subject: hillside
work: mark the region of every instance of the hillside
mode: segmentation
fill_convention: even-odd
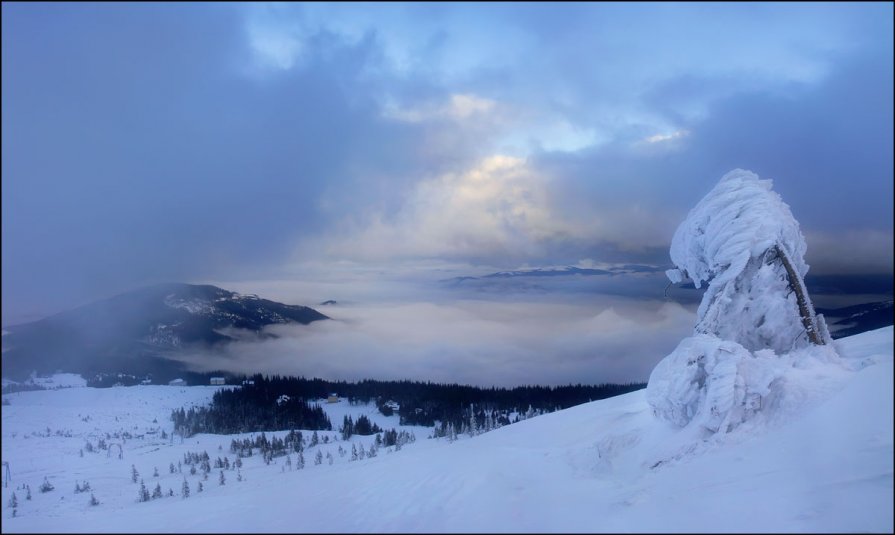
[[[2,494],[4,505],[15,490],[19,501],[16,518],[4,507],[4,532],[566,532],[892,532],[893,521],[893,331],[890,327],[835,341],[842,362],[806,362],[787,371],[785,394],[773,411],[730,432],[707,439],[658,420],[650,412],[643,390],[537,417],[452,443],[442,439],[425,439],[427,428],[411,428],[418,440],[400,450],[353,462],[336,454],[336,447],[369,446],[373,437],[355,437],[305,449],[306,469],[287,471],[281,458],[266,466],[257,455],[245,459],[243,482],[230,470],[222,487],[217,482],[218,470],[213,470],[203,493],[195,493],[200,476],[186,475],[193,492],[186,500],[178,495],[184,476],[165,469],[189,451],[207,450],[211,457],[227,455],[231,436],[197,435],[183,444],[155,438],[145,430],[170,429],[169,410],[186,404],[207,402],[216,387],[121,387],[106,389],[79,388],[9,394],[11,405],[3,407],[3,459],[10,462],[12,481]],[[85,441],[125,428],[145,435],[125,440],[123,459],[79,452]],[[322,405],[334,423],[347,414],[367,414],[385,429],[397,426],[396,416],[384,417],[369,405],[352,406],[344,402]],[[151,490],[159,480],[163,489],[173,488],[177,495],[137,504],[137,485],[130,481],[130,464],[135,465]],[[101,505],[88,507],[89,494],[73,494],[76,480],[89,480]],[[334,464],[311,462],[316,449],[334,454]],[[36,491],[45,476],[57,489],[45,494]],[[22,483],[30,484],[34,499],[25,502]],[[162,472],[158,479],[151,476],[154,465]]]
[[[3,340],[2,374],[4,378],[22,379],[35,370],[39,373],[70,372],[88,375],[100,372],[121,372],[140,375],[153,374],[159,376],[175,375],[183,366],[168,359],[184,349],[200,347],[206,348],[231,341],[240,334],[259,335],[264,326],[294,322],[304,324],[328,318],[310,307],[286,305],[249,295],[242,295],[209,285],[163,284],[140,289],[68,311],[31,323],[7,327]]]

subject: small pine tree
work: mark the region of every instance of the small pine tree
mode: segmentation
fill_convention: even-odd
[[[358,454],[357,449],[355,444],[352,444],[352,451],[350,461],[354,461],[358,460]]]
[[[331,453],[332,452],[327,452],[326,457],[329,465],[331,465],[334,463],[334,459]]]
[[[158,467],[154,467],[154,470],[153,477],[159,477]]]
[[[16,496],[14,492],[13,492],[11,497],[8,503],[8,507],[15,509],[18,505],[18,501]]]
[[[323,455],[321,451],[317,450],[315,457],[314,464],[318,465],[322,464],[323,459]]]
[[[136,483],[139,477],[139,474],[137,470],[133,464],[132,465],[132,473],[131,475],[133,484],[134,483]]]
[[[54,490],[55,487],[51,484],[49,482],[47,478],[45,477],[44,481],[39,488],[39,490],[43,493],[45,493]]]
[[[302,451],[299,451],[297,457],[296,468],[300,470],[304,468],[305,464],[304,456]]]
[[[150,495],[145,485],[144,481],[141,478],[140,483],[140,488],[138,494],[138,502],[146,502],[150,500]]]
[[[234,463],[237,469],[241,468],[243,464],[241,460],[242,459],[238,457]]]
[[[470,404],[470,413],[469,432],[470,436],[474,436],[478,434],[478,430],[476,418],[473,404]]]
[[[190,468],[190,473],[191,475],[195,475],[197,471],[195,465],[191,465]]]
[[[160,484],[161,483],[157,483],[157,486],[155,487],[151,497],[153,499],[161,498],[162,496],[162,490]]]
[[[219,485],[225,485],[225,478],[223,470],[220,471],[219,481]]]
[[[198,483],[197,492],[201,493],[202,492],[204,488],[202,483],[201,481]]]
[[[237,481],[239,482],[243,481],[243,477],[241,474],[241,470],[238,470],[237,477]]]
[[[369,457],[376,457],[377,455],[377,449],[375,445],[376,444],[371,444],[369,449],[368,456]]]
[[[88,503],[89,503],[90,506],[96,506],[100,504],[100,503],[96,498],[93,493],[91,493],[91,497]]]
[[[31,495],[30,485],[27,485],[26,488],[26,500],[31,500],[32,496]]]
[[[285,462],[285,466],[283,467],[288,467],[288,468],[291,472],[292,468],[292,465],[291,456],[287,454],[287,458]]]
[[[80,485],[76,479],[76,484],[75,486],[74,493],[81,493],[82,491],[82,489]]]
[[[190,490],[189,485],[185,477],[182,484],[182,498],[188,498],[190,494]]]
[[[169,473],[174,474],[176,471],[176,469],[173,463],[173,462],[169,464]]]
[[[174,495],[174,490],[169,487],[168,495],[169,497],[173,497]]]

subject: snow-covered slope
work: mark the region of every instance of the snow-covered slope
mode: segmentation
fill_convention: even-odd
[[[574,407],[454,442],[426,439],[426,430],[414,428],[418,440],[398,451],[352,462],[334,453],[341,441],[319,446],[335,454],[335,464],[313,465],[314,448],[307,448],[305,470],[285,471],[281,459],[267,467],[257,455],[246,460],[241,483],[231,471],[224,486],[218,485],[214,469],[203,493],[195,493],[199,476],[186,475],[193,493],[186,500],[178,496],[184,476],[166,472],[187,451],[207,451],[212,458],[225,455],[231,436],[200,435],[181,443],[148,438],[146,429],[171,428],[167,416],[173,407],[206,401],[217,387],[139,387],[104,389],[78,388],[10,394],[11,406],[3,406],[2,455],[10,464],[12,480],[3,493],[3,532],[360,532],[815,532],[848,531],[893,532],[893,328],[889,327],[834,342],[844,363],[813,362],[786,372],[786,394],[772,417],[753,419],[731,432],[706,439],[653,417],[642,391]],[[87,435],[123,429],[145,436],[126,441],[123,457],[78,453]],[[151,490],[158,479],[165,491],[171,487],[177,495],[137,504],[137,484],[130,482],[130,464],[134,464]],[[397,426],[396,418],[375,414],[375,408],[342,404],[324,406],[335,425],[345,413],[367,412],[383,427]],[[88,506],[89,494],[74,494],[75,482],[87,479],[101,505]],[[72,437],[38,436],[49,428],[71,430]],[[42,495],[37,489],[46,475],[57,489]],[[19,504],[15,519],[6,505],[15,489]],[[15,487],[30,483],[32,501]],[[368,445],[372,437],[351,437]],[[152,477],[153,466],[159,467],[160,478]]]

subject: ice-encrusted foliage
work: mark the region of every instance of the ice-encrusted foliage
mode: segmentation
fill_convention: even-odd
[[[715,335],[722,339],[736,341],[750,351],[771,349],[780,354],[810,344],[809,331],[820,330],[822,337],[826,334],[822,318],[816,318],[802,280],[809,268],[803,259],[807,244],[789,208],[772,189],[772,181],[761,179],[750,171],[737,169],[724,175],[716,186],[691,211],[676,231],[672,240],[670,255],[677,269],[666,272],[673,283],[690,277],[698,289],[706,281],[708,286],[698,311],[695,332]],[[800,311],[796,293],[792,291],[791,282],[803,290],[806,313]],[[795,276],[793,281],[783,262],[789,262]]]
[[[705,281],[709,284],[698,310],[694,335],[683,340],[673,352],[662,360],[651,373],[646,394],[655,415],[680,426],[697,425],[709,432],[726,433],[748,420],[780,394],[784,370],[793,364],[788,356],[792,352],[814,351],[824,359],[835,357],[828,333],[822,317],[816,317],[802,280],[809,269],[803,258],[806,248],[805,240],[789,208],[772,189],[772,182],[747,171],[738,169],[725,174],[714,189],[692,209],[673,237],[670,254],[676,268],[666,272],[672,283],[691,278],[698,289]]]
[[[711,335],[697,334],[682,341],[675,350],[658,364],[650,376],[646,398],[657,416],[683,427],[692,422],[710,432],[728,432],[755,414],[763,404],[768,405],[779,389],[784,364],[770,349],[753,354],[736,342],[723,340]]]

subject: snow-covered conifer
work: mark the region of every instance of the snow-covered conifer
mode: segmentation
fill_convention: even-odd
[[[150,500],[150,495],[147,489],[143,480],[141,478],[140,483],[140,488],[138,492],[138,502],[145,502]]]
[[[823,345],[829,338],[823,318],[816,316],[803,281],[809,267],[803,259],[807,246],[798,224],[788,207],[772,189],[772,181],[761,179],[752,172],[737,169],[724,175],[716,186],[690,212],[673,235],[670,256],[677,269],[667,271],[668,278],[675,283],[689,277],[698,288],[706,281],[708,286],[697,313],[696,333],[715,335],[722,339],[735,341],[750,351],[770,349],[779,354],[810,344]]]
[[[747,171],[737,169],[726,174],[709,194],[699,202],[675,232],[669,252],[676,268],[665,272],[673,283],[689,277],[697,287],[709,283],[698,310],[694,335],[685,339],[655,367],[650,376],[645,396],[655,415],[681,426],[695,424],[709,432],[728,432],[753,416],[761,407],[761,399],[775,397],[782,387],[781,380],[788,362],[781,357],[793,351],[813,348],[812,353],[825,359],[836,358],[823,317],[816,315],[802,280],[809,268],[803,259],[807,244],[789,208],[771,188],[773,183]]]

